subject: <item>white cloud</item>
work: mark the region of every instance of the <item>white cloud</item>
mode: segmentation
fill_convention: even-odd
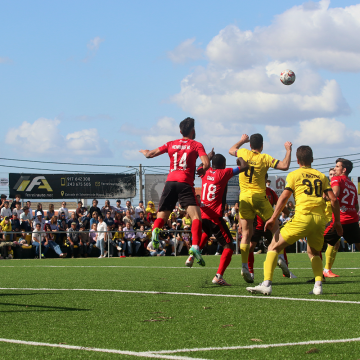
[[[101,43],[104,42],[104,39],[103,39],[98,36],[93,39],[91,39],[89,43],[87,45],[88,49],[92,51],[96,51],[98,50]]]
[[[173,50],[168,52],[167,54],[170,60],[175,63],[185,63],[186,61],[193,60],[197,60],[203,57],[204,50],[195,46],[194,41],[195,43],[195,38],[190,38],[192,39],[187,39],[180,44]]]
[[[99,136],[97,129],[86,129],[68,134],[64,137],[59,132],[58,126],[61,124],[60,120],[54,119],[39,118],[31,124],[25,121],[17,128],[11,128],[7,133],[5,139],[5,143],[12,145],[17,143],[22,144],[26,144],[26,151],[30,154],[36,155],[40,154],[53,155],[65,154],[72,155],[81,155],[89,157],[108,157],[113,155],[109,148],[107,141]],[[14,147],[15,151],[23,152],[21,147]]]

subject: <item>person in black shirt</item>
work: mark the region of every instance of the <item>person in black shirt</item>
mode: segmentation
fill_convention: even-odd
[[[94,211],[96,211],[99,216],[101,214],[101,210],[98,206],[98,202],[95,198],[92,202],[92,206],[91,206],[88,214],[87,215],[87,216],[89,220],[89,222],[92,217]]]

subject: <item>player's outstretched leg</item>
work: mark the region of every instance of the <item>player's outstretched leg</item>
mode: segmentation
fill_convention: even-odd
[[[157,216],[158,216],[154,223],[152,231],[152,240],[154,247],[154,249],[158,249],[159,247],[159,234],[164,225],[165,222],[163,218],[163,212],[158,212]]]
[[[208,241],[208,237],[206,233],[202,233],[201,239],[199,247],[201,251],[205,246]],[[191,268],[193,265],[194,261],[194,257],[193,255],[189,255],[185,263],[186,266]],[[190,251],[188,252],[190,253]]]
[[[241,219],[242,233],[242,238],[240,246],[242,262],[242,267],[241,274],[246,282],[249,283],[253,283],[253,279],[250,272],[248,268],[248,260],[250,249],[250,241],[252,237],[253,227],[253,219],[250,220],[246,219]]]
[[[192,221],[191,234],[192,232],[192,246],[189,251],[189,255],[194,257],[197,261],[197,263],[201,266],[205,266],[205,262],[202,257],[200,249],[200,246],[202,234],[202,225],[200,208],[197,206],[188,206],[187,209],[188,214],[189,214]]]

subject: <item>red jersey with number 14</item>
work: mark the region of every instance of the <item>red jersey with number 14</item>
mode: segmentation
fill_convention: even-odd
[[[340,207],[340,220],[341,224],[347,224],[357,222],[359,219],[356,209],[356,204],[358,204],[358,198],[357,189],[351,180],[347,176],[344,175],[340,176],[334,176],[331,180],[331,187],[337,186],[340,187],[340,192],[338,198],[339,203]],[[334,221],[334,214],[333,219]]]
[[[195,172],[196,166],[196,161],[199,156],[205,156],[207,155],[202,144],[196,141],[188,139],[180,139],[171,141],[158,148],[162,154],[167,152],[170,158],[170,171],[166,181],[170,181],[186,183],[192,186],[194,185]]]
[[[206,218],[212,220],[216,220],[220,217],[223,217],[223,196],[229,179],[233,177],[233,168],[219,169],[213,169],[210,167],[202,178],[201,211],[201,215],[203,219]]]
[[[273,206],[277,203],[278,199],[278,197],[274,190],[268,187],[266,187],[266,195],[271,205],[272,206]],[[257,222],[256,229],[259,230],[264,230],[265,223],[264,222],[257,214],[256,219],[257,217]]]

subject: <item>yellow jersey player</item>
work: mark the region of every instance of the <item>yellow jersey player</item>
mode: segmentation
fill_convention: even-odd
[[[296,156],[300,168],[288,174],[286,181],[286,187],[279,199],[273,214],[265,225],[265,229],[270,229],[274,227],[280,213],[293,193],[296,204],[295,213],[293,218],[285,224],[280,233],[278,242],[274,237],[269,247],[266,259],[264,263],[264,282],[254,287],[248,287],[247,290],[252,293],[260,293],[269,296],[272,292],[272,280],[279,252],[289,245],[293,244],[300,238],[307,237],[308,243],[307,251],[310,258],[315,279],[315,284],[313,290],[310,294],[318,295],[322,294],[322,262],[319,255],[324,243],[325,212],[325,204],[322,197],[323,193],[327,194],[332,204],[333,217],[334,221],[333,225],[339,237],[343,232],[340,220],[340,210],[339,203],[330,186],[327,177],[320,172],[312,168],[313,156],[312,149],[308,146],[300,146],[297,150]]]
[[[239,175],[240,190],[239,215],[242,228],[242,237],[240,246],[242,259],[242,269],[241,274],[246,282],[251,283],[254,281],[248,268],[248,259],[249,255],[250,241],[253,235],[253,224],[256,214],[265,222],[273,215],[273,209],[266,195],[265,175],[270,167],[285,171],[290,167],[292,142],[285,142],[286,155],[283,161],[277,160],[267,154],[262,154],[263,146],[263,138],[261,134],[254,134],[250,137],[244,133],[239,142],[232,146],[229,151],[230,155],[243,158],[249,164],[249,169]],[[240,147],[249,141],[251,150],[245,149]],[[278,229],[278,223],[272,228],[272,234],[276,233]]]

